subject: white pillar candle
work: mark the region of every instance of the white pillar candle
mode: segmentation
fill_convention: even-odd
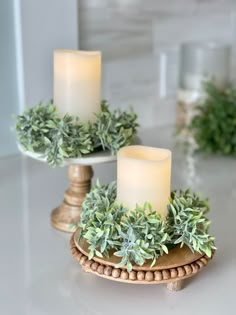
[[[94,114],[100,112],[101,94],[101,52],[97,51],[58,50],[54,50],[54,102],[60,114],[63,116],[67,113],[71,115],[79,116],[81,121],[94,121],[96,118]]]
[[[171,151],[165,149],[134,145],[136,146],[128,146],[119,150],[117,156],[117,201],[127,207],[131,210],[135,208],[136,204],[143,206],[145,202],[149,202],[154,210],[159,213],[160,213],[163,218],[167,216],[167,204],[169,203],[171,179]]]

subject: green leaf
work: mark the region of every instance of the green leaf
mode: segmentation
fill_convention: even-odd
[[[132,270],[132,265],[130,261],[128,261],[127,266],[127,271],[130,273]]]
[[[90,260],[94,257],[94,251],[90,251],[88,257],[89,261]]]
[[[95,250],[96,257],[97,256],[101,258],[103,258],[103,256],[101,252],[97,250]]]
[[[168,247],[167,249],[166,245],[162,245],[162,248],[165,253],[168,254]]]
[[[159,214],[153,210],[147,211],[147,203],[142,206],[138,205],[133,209],[127,209],[116,202],[116,183],[113,182],[108,185],[102,185],[98,182],[86,196],[82,206],[82,210],[80,226],[82,230],[80,235],[89,243],[89,257],[93,257],[94,253],[97,257],[108,256],[112,253],[117,257],[121,257],[121,262],[115,267],[120,268],[126,266],[131,271],[134,264],[142,265],[149,259],[151,265],[155,264],[157,258],[164,254],[168,254],[168,250],[179,244],[180,247],[186,245],[193,251],[211,255],[212,250],[215,249],[213,237],[209,235],[208,231],[210,222],[205,215],[209,209],[208,202],[189,190],[172,192],[170,202],[168,206],[169,212],[166,220],[162,220]]]
[[[224,89],[220,88],[213,82],[205,82],[203,87],[205,91],[204,96],[196,105],[195,113],[190,123],[186,128],[190,135],[192,135],[197,145],[195,146],[197,150],[210,154],[232,155],[235,156],[236,152],[236,119],[235,121],[236,113],[236,89],[230,85],[226,86]]]

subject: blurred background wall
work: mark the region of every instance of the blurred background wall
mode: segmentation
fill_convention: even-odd
[[[1,41],[0,60],[0,95],[1,99],[0,132],[0,155],[5,155],[15,153],[16,149],[15,140],[14,134],[10,131],[10,127],[11,115],[19,112],[19,101],[18,103],[19,95],[18,91],[17,68],[17,58],[15,26],[14,3],[10,0],[2,0],[0,4],[0,37]]]
[[[102,49],[103,57],[103,95],[112,105],[124,107],[132,104],[140,119],[143,127],[175,123],[175,97],[178,75],[178,53],[180,45],[186,41],[193,40],[225,41],[234,44],[235,40],[235,19],[236,1],[232,0],[173,0],[169,1],[155,0],[112,0],[79,0],[80,49]],[[236,75],[235,66],[232,63],[232,76]]]
[[[0,0],[0,37],[1,41],[0,76],[0,93],[1,103],[0,107],[1,111],[0,120],[0,156],[18,153],[15,140],[15,136],[10,128],[14,123],[12,115],[22,112],[25,105],[30,106],[35,105],[41,101],[51,99],[53,94],[53,50],[57,48],[65,48],[78,49],[78,4],[77,0],[42,0],[38,1],[26,0]]]

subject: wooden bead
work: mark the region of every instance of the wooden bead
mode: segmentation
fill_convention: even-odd
[[[73,257],[77,257],[78,253],[76,249],[75,249],[71,251],[71,253]],[[80,258],[82,255],[81,253],[81,255]]]
[[[184,267],[186,274],[187,275],[191,275],[192,273],[192,269],[190,265],[185,265]]]
[[[104,275],[109,276],[113,275],[112,274],[112,267],[108,266],[106,266],[104,270]]]
[[[137,275],[135,271],[131,271],[129,274],[129,279],[132,280],[136,280],[137,279]]]
[[[83,255],[80,260],[80,264],[82,265],[86,264],[84,263],[89,259],[87,257]]]
[[[111,277],[115,280],[116,279],[121,280],[125,282],[128,280],[135,282],[144,283],[151,283],[155,281],[159,283],[167,282],[167,287],[173,290],[178,290],[182,287],[182,283],[183,278],[193,276],[209,262],[208,258],[204,256],[186,265],[173,268],[153,271],[152,272],[153,268],[146,268],[147,271],[142,270],[138,271],[132,270],[129,274],[126,269],[112,267],[109,265],[104,265],[100,264],[93,260],[89,260],[87,256],[82,254],[80,249],[71,244],[71,254],[79,261],[83,268],[87,273],[92,271],[102,276]],[[110,264],[109,260],[107,263]],[[168,268],[168,266],[165,267]]]
[[[138,271],[137,274],[137,278],[139,281],[143,281],[145,278],[145,272],[141,271]]]
[[[154,276],[153,272],[149,271],[147,271],[145,275],[145,280],[149,281],[153,281],[154,277]]]
[[[117,278],[121,277],[120,276],[120,272],[121,273],[120,269],[113,269],[112,272],[112,277]]]
[[[185,276],[185,269],[182,267],[178,267],[177,269],[178,273],[178,277],[182,277]]]
[[[129,275],[127,271],[122,270],[121,273],[121,277],[120,275],[121,279],[126,280],[129,278]]]
[[[76,247],[75,247],[71,247],[71,253],[77,253],[78,255],[79,251]]]
[[[84,267],[90,268],[93,262],[92,260],[87,260],[84,265],[86,266]]]
[[[71,247],[71,252],[74,257],[75,254],[76,256],[78,252],[77,248],[73,247],[72,249]]]
[[[199,259],[196,263],[199,267],[200,269],[204,267],[205,266],[203,262],[200,260]]]
[[[171,271],[170,272],[171,278],[176,278],[178,275],[178,273],[176,269],[174,268],[169,270]]]
[[[205,257],[203,257],[199,260],[202,261],[205,266],[208,262],[208,261]]]
[[[164,270],[162,271],[163,279],[163,280],[167,280],[170,279],[170,274],[169,270]]]
[[[106,268],[102,265],[99,265],[98,269],[97,267],[97,272],[100,274],[104,274],[104,268]]]
[[[98,263],[97,262],[93,262],[91,266],[91,269],[94,271],[96,271],[98,267]]]
[[[162,272],[160,271],[155,271],[154,274],[154,279],[157,281],[162,281],[163,279]]]
[[[76,247],[75,244],[74,240],[74,236],[73,234],[70,240],[70,244],[71,248],[74,247]]]
[[[192,270],[192,272],[195,273],[199,270],[199,266],[195,263],[193,263],[191,264]]]
[[[80,260],[83,255],[81,252],[77,252],[79,253],[74,257],[79,261],[80,261]]]

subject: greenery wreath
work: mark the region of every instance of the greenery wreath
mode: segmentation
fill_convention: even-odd
[[[181,248],[185,243],[193,252],[205,253],[210,258],[215,247],[214,244],[214,238],[208,234],[210,222],[205,215],[209,210],[208,201],[200,199],[200,197],[189,190],[183,191],[173,191],[168,206],[168,216],[164,221],[151,207],[148,203],[142,206],[137,205],[135,209],[130,211],[122,205],[116,202],[116,182],[113,182],[108,185],[100,185],[98,182],[91,191],[87,194],[82,207],[81,221],[79,224],[81,231],[80,237],[84,238],[89,244],[89,259],[92,259],[94,255],[101,257],[105,256],[109,257],[111,253],[121,258],[120,262],[116,267],[121,267],[126,265],[129,273],[132,269],[133,264],[143,265],[147,260],[151,260],[151,267],[155,264],[157,258],[165,253],[168,254],[168,250],[180,243]]]
[[[75,158],[87,154],[104,150],[110,150],[114,155],[121,147],[132,144],[134,141],[138,126],[137,120],[137,116],[132,110],[123,112],[119,110],[110,111],[107,101],[102,101],[101,106],[101,112],[96,115],[96,120],[94,123],[88,122],[86,123],[80,122],[79,117],[70,116],[68,114],[61,118],[52,102],[46,105],[40,104],[34,107],[26,109],[23,114],[16,117],[16,123],[15,127],[17,139],[24,149],[32,152],[41,153],[47,158],[47,162],[52,166],[57,166],[63,164],[64,159],[69,158]]]

